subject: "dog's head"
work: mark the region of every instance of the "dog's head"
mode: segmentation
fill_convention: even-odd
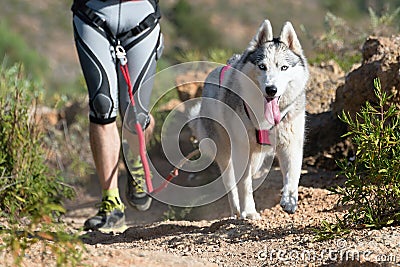
[[[262,24],[245,52],[245,62],[256,66],[255,71],[256,81],[266,98],[274,98],[283,95],[291,83],[299,79],[298,75],[305,74],[307,66],[303,51],[294,29],[290,22],[286,22],[283,27],[279,38],[274,38],[270,21],[266,19]],[[304,77],[300,79],[305,80]]]
[[[290,89],[293,95],[298,95],[297,90],[302,90],[307,82],[308,76],[307,63],[301,46],[295,31],[291,23],[287,21],[283,27],[279,38],[274,38],[271,24],[269,20],[265,20],[260,27],[243,55],[242,60],[246,74],[257,84],[265,98],[266,104],[266,108],[277,109],[279,99]],[[276,116],[267,120],[271,122],[275,121],[276,125],[278,118]]]

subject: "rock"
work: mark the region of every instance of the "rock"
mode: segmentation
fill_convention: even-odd
[[[318,114],[308,114],[306,126],[307,127],[306,138],[304,149],[304,161],[307,165],[324,169],[333,170],[337,168],[335,160],[337,160],[348,156],[352,147],[348,140],[344,140],[340,137],[347,131],[347,126],[343,123],[331,111]]]
[[[389,101],[400,108],[400,35],[389,37],[369,37],[363,46],[362,51],[363,61],[360,67],[349,73],[346,78],[345,83],[338,88],[336,94],[336,100],[332,107],[335,114],[339,114],[344,110],[349,112],[353,117],[367,101],[376,102],[376,98],[374,94],[374,87],[373,82],[376,77],[380,79],[383,91],[394,97]]]
[[[66,103],[62,110],[60,112],[60,119],[64,119],[66,121],[67,125],[70,125],[76,122],[77,115],[78,116],[83,115],[87,116],[87,114],[89,114],[88,100],[86,99],[82,99],[78,100],[74,100],[76,101]]]
[[[44,106],[36,106],[38,107],[32,109],[31,111],[31,115],[30,116],[34,118],[35,122],[39,127],[40,129],[44,130],[48,127],[53,127],[58,123],[59,119],[59,114],[57,110]]]
[[[71,125],[76,122],[77,116],[84,115],[88,114],[88,106],[85,100],[77,101],[69,102],[60,110],[59,110],[45,106],[38,106],[34,108],[29,112],[31,112],[30,116],[34,118],[37,125],[43,130],[49,130],[49,128],[58,128],[56,129],[62,128],[62,124],[61,126],[59,121],[64,120],[67,125]]]
[[[310,79],[307,90],[307,103],[306,108],[307,114],[306,129],[306,138],[304,150],[305,163],[315,167],[327,169],[336,169],[335,159],[343,157],[343,154],[348,154],[348,146],[344,145],[337,146],[343,141],[340,136],[346,132],[346,126],[331,112],[331,106],[335,99],[337,87],[343,84],[345,73],[334,60],[333,60],[309,67],[310,75]]]
[[[207,70],[194,71],[192,70],[185,73],[177,76],[175,81],[177,90],[178,91],[179,99],[183,102],[190,99],[201,96],[202,90],[204,86],[204,82],[211,69]]]
[[[176,99],[171,99],[171,100],[164,104],[159,107],[158,107],[157,111],[159,112],[170,111],[178,107],[182,102],[180,100]],[[182,110],[179,111],[183,112],[183,110]],[[182,107],[181,109],[184,107],[182,105]]]
[[[334,60],[331,60],[327,62],[322,62],[321,64],[309,67],[310,77],[307,89],[307,102],[306,109],[309,114],[316,114],[328,111],[330,111],[331,107],[331,103],[335,100],[336,90],[339,85],[343,84],[344,80],[345,73],[340,67]]]
[[[349,112],[353,116],[359,111],[366,101],[376,102],[376,97],[374,93],[374,78],[379,77],[383,90],[394,97],[389,101],[400,108],[400,36],[395,36],[391,37],[369,37],[363,46],[362,51],[363,58],[362,63],[351,71],[346,77],[344,82],[339,76],[343,74],[339,69],[335,69],[334,65],[325,69],[331,71],[333,79],[333,84],[326,83],[329,76],[324,77],[323,72],[319,69],[310,68],[311,79],[309,92],[307,92],[308,103],[307,108],[308,115],[307,124],[307,139],[305,147],[305,163],[320,168],[331,169],[336,168],[335,160],[352,156],[352,147],[351,143],[348,139],[344,140],[340,136],[347,132],[347,126],[340,121],[337,117],[343,110]],[[338,86],[334,97],[332,96],[335,86]],[[328,107],[330,101],[331,109]]]

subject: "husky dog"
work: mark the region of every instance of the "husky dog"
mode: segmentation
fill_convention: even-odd
[[[232,216],[239,218],[257,219],[261,217],[256,209],[253,194],[252,178],[260,168],[266,156],[273,157],[274,151],[278,158],[283,178],[283,187],[280,205],[287,213],[294,213],[297,207],[298,195],[298,185],[301,171],[305,125],[305,87],[309,76],[306,59],[299,41],[291,22],[286,22],[283,27],[279,38],[274,38],[270,21],[265,20],[243,54],[234,56],[228,61],[229,67],[219,67],[212,71],[206,79],[200,104],[192,108],[190,125],[195,135],[200,141],[205,138],[213,140],[214,146],[204,145],[202,152],[215,155],[215,160],[219,167],[225,188],[229,191],[228,195]],[[240,132],[237,117],[245,130]],[[218,123],[208,118],[213,117]],[[228,110],[222,106],[229,106]]]

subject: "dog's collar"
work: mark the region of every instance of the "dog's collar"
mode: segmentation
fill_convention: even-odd
[[[270,139],[269,137],[270,133],[270,129],[271,131],[275,125],[268,129],[256,129],[255,132],[256,139],[258,144],[263,145],[271,145]],[[231,65],[225,65],[221,70],[219,80],[219,87],[223,83],[225,72],[231,68]],[[245,111],[249,119],[251,120],[249,111],[247,105],[243,99],[243,104],[245,108]],[[286,114],[280,119],[282,120]]]

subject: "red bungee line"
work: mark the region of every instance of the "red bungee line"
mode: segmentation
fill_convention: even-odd
[[[139,152],[142,163],[144,170],[145,176],[145,180],[147,187],[148,192],[149,194],[153,192],[153,186],[152,184],[150,170],[149,165],[146,154],[146,148],[145,139],[141,125],[138,120],[136,108],[134,99],[133,94],[133,90],[129,73],[128,66],[127,64],[122,65],[121,63],[120,67],[121,71],[128,86],[128,91],[135,118],[135,128],[138,136],[139,144]]]
[[[133,94],[133,90],[130,77],[127,63],[125,58],[122,59],[125,60],[121,62],[120,67],[121,72],[123,75],[128,87],[128,91],[135,119],[135,128],[138,136],[139,144],[139,152],[142,163],[144,169],[146,186],[149,194],[155,195],[167,187],[171,180],[177,176],[180,168],[188,161],[193,157],[199,154],[199,150],[197,149],[191,152],[188,157],[183,159],[169,174],[165,179],[165,181],[158,187],[154,189],[153,188],[148,160],[147,160],[145,139],[141,125],[137,117],[137,112],[136,108]]]

